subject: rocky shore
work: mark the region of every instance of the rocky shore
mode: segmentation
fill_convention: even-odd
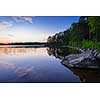
[[[78,50],[82,53],[78,54],[71,54],[65,57],[64,58],[61,63],[64,65],[68,66],[68,67],[83,68],[93,68],[91,69],[95,68],[93,69],[99,69],[100,67],[100,51],[95,49],[82,49],[78,47],[74,47],[68,46],[70,48]]]

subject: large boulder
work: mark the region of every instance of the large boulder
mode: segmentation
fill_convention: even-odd
[[[72,54],[67,56],[63,59],[61,63],[64,65],[69,66],[67,67],[71,67],[84,68],[99,68],[99,62],[98,64],[97,60],[95,56],[95,52],[97,51],[92,50],[88,50],[80,54]]]

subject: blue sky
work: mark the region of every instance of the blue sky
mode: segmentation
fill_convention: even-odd
[[[79,20],[79,16],[0,16],[0,42],[6,43],[7,42],[36,42],[40,41],[38,42],[46,41],[47,37],[50,35],[52,35],[58,32],[63,31],[68,28],[70,27],[70,26],[73,22],[77,22]]]

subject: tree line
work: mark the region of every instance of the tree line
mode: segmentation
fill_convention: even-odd
[[[82,43],[86,43],[83,41],[88,41],[87,43],[88,45],[91,41],[91,44],[95,43],[100,42],[100,16],[82,16],[80,17],[78,22],[73,22],[70,27],[70,28],[67,29],[62,32],[56,33],[55,35],[51,36],[48,37],[47,42],[52,45],[63,45],[61,44],[69,45],[73,44],[78,45],[82,45]]]

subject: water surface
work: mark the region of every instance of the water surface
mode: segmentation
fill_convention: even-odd
[[[78,53],[80,52],[76,51],[66,48],[53,48],[43,47],[25,46],[0,46],[0,82],[92,82],[99,82],[100,80],[99,75],[99,71],[83,70],[70,69],[67,67],[61,64],[61,60],[67,55],[71,53]],[[86,71],[89,74],[85,75]]]

